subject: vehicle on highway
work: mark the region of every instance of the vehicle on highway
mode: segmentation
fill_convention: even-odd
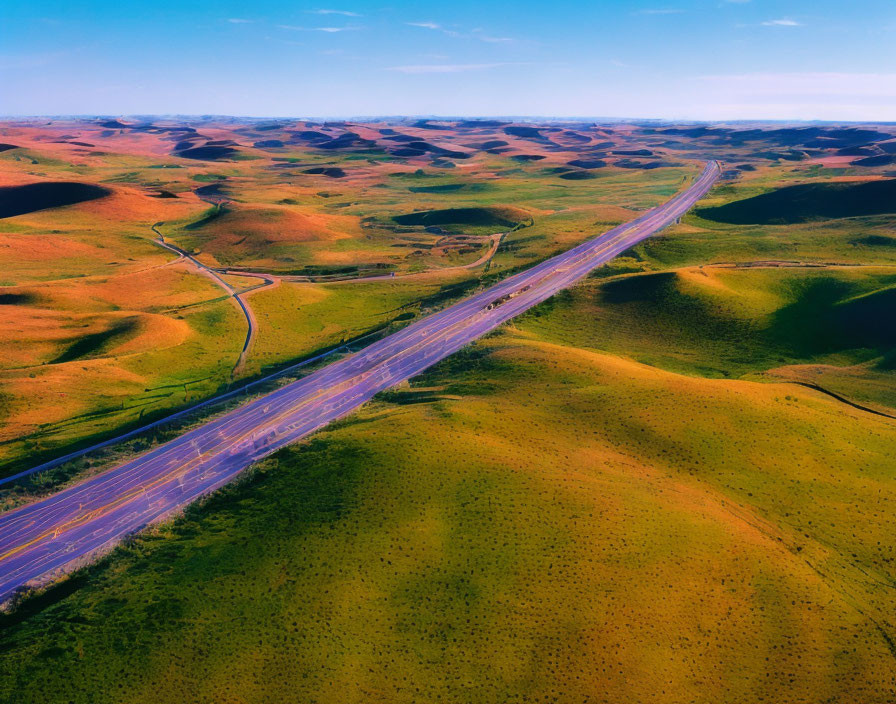
[[[691,186],[662,205],[633,220],[498,283],[485,290],[418,321],[356,353],[194,429],[131,460],[37,502],[0,515],[0,601],[10,598],[20,586],[42,579],[115,545],[119,540],[229,482],[252,463],[350,413],[378,393],[412,377],[510,319],[578,281],[594,269],[675,221],[709,191],[720,175],[719,163],[712,161]]]

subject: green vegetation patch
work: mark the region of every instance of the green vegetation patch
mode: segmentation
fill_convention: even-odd
[[[39,297],[34,293],[30,292],[19,293],[13,292],[15,293],[0,293],[0,305],[33,305],[39,301]]]
[[[488,206],[486,207],[467,207],[422,211],[396,216],[392,220],[402,225],[418,225],[423,226],[446,225],[463,225],[512,227],[531,220],[531,215],[528,211],[508,206]]]
[[[891,655],[878,624],[892,596],[876,586],[892,579],[891,525],[880,502],[893,500],[887,469],[893,431],[881,421],[831,413],[831,402],[760,386],[691,379],[506,333],[433,370],[421,383],[450,382],[464,400],[442,400],[424,390],[390,394],[305,444],[278,452],[244,481],[191,508],[177,521],[131,541],[107,559],[0,621],[0,700],[32,703],[232,701],[403,702],[645,701],[773,701],[785,689],[796,700],[886,702]]]
[[[426,186],[412,186],[407,189],[413,193],[435,193],[437,194],[462,192],[467,193],[481,193],[495,189],[491,184],[473,182],[475,183],[451,183]]]
[[[676,372],[715,378],[737,378],[806,365],[823,365],[817,372],[797,374],[794,378],[829,386],[847,397],[896,407],[896,382],[891,373],[896,352],[896,322],[890,312],[896,304],[896,270],[889,268],[745,268],[733,269],[712,268],[629,275],[603,281],[599,274],[583,285],[554,296],[519,319],[517,325],[552,340],[616,354]]]
[[[896,248],[896,237],[893,237],[881,235],[868,235],[868,236],[857,238],[851,241],[852,244],[860,246],[890,248]]]
[[[198,230],[209,224],[231,211],[224,205],[220,204],[212,207],[204,211],[198,220],[187,224],[183,226],[183,230]]]
[[[757,196],[716,207],[697,209],[696,214],[706,219],[733,224],[785,224],[832,218],[839,218],[896,213],[896,179],[861,182],[808,183],[780,188]]]

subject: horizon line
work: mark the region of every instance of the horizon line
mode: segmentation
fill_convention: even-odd
[[[329,121],[335,120],[365,122],[412,119],[433,121],[486,120],[559,122],[568,121],[637,123],[641,122],[658,123],[728,124],[747,123],[802,124],[861,124],[896,125],[896,120],[812,118],[704,118],[682,117],[634,117],[579,115],[496,115],[477,114],[465,115],[411,114],[367,114],[307,115],[242,115],[223,113],[94,113],[18,114],[0,115],[0,121],[19,120],[54,119],[156,118],[196,119],[200,120],[225,119],[258,121],[265,120]]]

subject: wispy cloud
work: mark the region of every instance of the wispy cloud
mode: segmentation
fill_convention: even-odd
[[[515,40],[509,37],[495,36],[484,33],[484,30],[478,28],[473,30],[472,36],[481,41],[492,43],[503,43],[512,42]]]
[[[782,18],[762,22],[762,26],[775,26],[790,27],[801,26],[801,23],[788,18]]]
[[[688,101],[695,114],[714,119],[766,119],[811,120],[815,119],[868,121],[889,120],[896,111],[896,72],[885,73],[789,72],[766,72],[696,76],[691,79],[691,86],[682,85],[683,92],[689,96]]]
[[[684,9],[670,8],[664,9],[644,9],[637,12],[636,14],[647,15],[663,15],[680,14],[684,13]]]
[[[311,14],[324,15],[336,15],[350,17],[360,17],[361,15],[355,12],[349,11],[330,9],[314,9],[305,11]]]
[[[610,63],[614,66],[622,68],[626,68],[630,66],[630,65],[621,61],[617,59],[612,59],[611,58]]]
[[[416,65],[396,66],[387,68],[387,70],[408,74],[452,73],[486,70],[508,66],[519,65],[525,65],[520,63],[506,62],[498,63],[466,64],[438,64]]]
[[[256,22],[256,20],[241,18],[229,18],[225,21],[232,24],[247,24]]]
[[[301,26],[280,24],[276,26],[281,29],[296,31],[322,32],[329,33],[336,33],[348,31],[355,31],[362,28],[358,26],[330,27],[307,27]]]
[[[479,28],[474,29],[470,32],[464,32],[445,27],[435,22],[429,21],[423,21],[419,22],[405,22],[407,26],[422,28],[440,32],[448,36],[455,38],[474,39],[489,43],[508,43],[516,40],[510,37],[497,36],[486,33],[483,29]]]

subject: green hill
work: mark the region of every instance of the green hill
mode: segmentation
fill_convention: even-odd
[[[697,209],[696,214],[706,219],[733,224],[786,224],[825,219],[896,213],[896,180],[887,180],[860,182],[807,183],[776,189],[760,195],[711,208]]]

